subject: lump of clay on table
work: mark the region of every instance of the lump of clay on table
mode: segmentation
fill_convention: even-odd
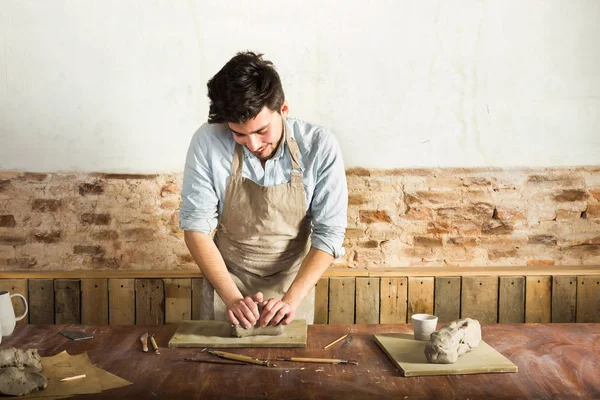
[[[430,339],[425,348],[425,354],[429,363],[448,364],[456,362],[460,356],[477,347],[481,340],[481,327],[478,321],[470,318],[466,318],[453,321],[431,334]]]
[[[47,379],[39,372],[42,370],[41,359],[36,349],[23,350],[14,348],[7,348],[0,351],[0,394],[19,396],[27,394],[40,389],[45,389],[47,386]]]
[[[281,335],[284,331],[284,326],[282,325],[271,326],[271,325],[265,327],[255,326],[247,329],[238,324],[238,326],[232,325],[231,330],[231,336],[240,338],[252,336],[266,335],[270,336],[274,336]]]

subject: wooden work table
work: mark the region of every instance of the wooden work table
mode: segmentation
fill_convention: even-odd
[[[37,347],[42,356],[51,356],[66,349],[72,355],[87,351],[92,363],[135,384],[95,395],[75,396],[82,399],[111,398],[234,398],[315,399],[390,398],[401,399],[424,398],[600,398],[600,324],[491,324],[482,326],[483,339],[518,366],[518,373],[414,377],[403,377],[373,340],[372,335],[378,333],[411,332],[411,325],[313,325],[308,327],[308,348],[223,349],[227,351],[262,358],[273,359],[278,356],[342,358],[359,360],[359,366],[278,362],[272,367],[199,363],[184,361],[187,357],[220,360],[203,352],[199,349],[165,348],[176,329],[177,325],[139,326],[27,325],[19,325],[12,335],[4,338],[0,347]],[[139,338],[144,332],[154,333],[161,351],[160,355],[142,352]],[[64,329],[94,332],[92,340],[72,341],[57,333]],[[341,348],[341,342],[324,351],[323,346],[348,333],[354,338],[346,348]]]

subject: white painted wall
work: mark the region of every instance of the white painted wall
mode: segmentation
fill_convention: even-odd
[[[293,116],[325,125],[334,131],[341,144],[347,166],[387,168],[450,166],[548,166],[600,164],[600,1],[594,0],[448,0],[294,1],[70,0],[0,0],[0,168],[34,171],[91,171],[158,172],[181,171],[190,137],[207,116],[206,83],[237,50],[249,49],[261,51],[278,66]]]

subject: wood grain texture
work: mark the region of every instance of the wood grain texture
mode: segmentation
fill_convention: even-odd
[[[438,318],[438,323],[445,323],[453,321],[460,318],[461,279],[460,277],[435,277],[435,293],[434,297],[435,301],[434,309],[434,313]]]
[[[498,277],[494,276],[472,276],[462,278],[461,309],[461,318],[470,318],[478,320],[481,323],[496,323],[498,316],[497,308],[498,304]]]
[[[551,295],[552,299],[552,307],[551,305],[552,316],[551,320],[555,323],[576,323],[577,299],[577,276],[554,276],[552,279],[552,291]]]
[[[182,321],[191,319],[192,297],[191,279],[164,279],[165,295],[165,323],[177,323]]]
[[[329,324],[353,324],[355,319],[355,278],[349,277],[344,278],[336,277],[332,277],[330,280],[329,290],[330,288],[329,301]]]
[[[55,324],[54,299],[54,281],[51,279],[28,279],[29,299],[29,307],[30,323],[35,324]]]
[[[356,277],[356,316],[355,323],[360,324],[366,323],[369,324],[375,324],[379,323],[380,305],[380,278],[376,278]]]
[[[526,289],[525,312],[525,322],[532,323],[546,323],[551,322],[551,277],[547,276],[528,276],[526,279]]]
[[[508,277],[499,277],[499,296],[498,319],[500,323],[523,323],[525,320],[525,276],[508,276]]]
[[[165,307],[165,300],[164,283],[162,279],[137,279],[135,282],[135,291],[136,295],[135,299],[136,305],[136,324],[141,325],[164,324],[165,317],[164,313]]]
[[[329,293],[329,278],[325,277],[319,279],[316,286],[315,291],[315,307],[314,324],[328,324]]]
[[[433,314],[434,310],[434,277],[408,277],[408,305],[407,320],[410,321],[413,314],[422,313]]]
[[[191,281],[192,304],[191,315],[191,320],[200,320],[201,318],[203,297],[202,290],[203,282],[203,278],[192,278]]]
[[[10,295],[18,293],[24,296],[29,304],[28,284],[26,279],[0,279],[0,290],[4,290],[9,291]],[[25,311],[25,305],[20,297],[15,296],[11,300],[15,316],[18,317],[22,315]],[[18,324],[25,324],[29,323],[29,312],[24,318],[16,322]]]
[[[109,279],[108,283],[109,291],[109,323],[112,325],[130,325],[135,324],[135,279]]]
[[[408,281],[406,277],[394,278],[385,277],[380,279],[380,294],[381,298],[380,313],[380,324],[407,323],[407,315]]]
[[[600,275],[596,276],[578,276],[577,301],[577,322],[600,322]]]
[[[82,295],[81,302],[81,312],[82,324],[108,325],[108,279],[101,279],[81,279],[81,286]]]
[[[79,279],[56,279],[54,282],[55,308],[55,324],[81,324],[81,283]]]

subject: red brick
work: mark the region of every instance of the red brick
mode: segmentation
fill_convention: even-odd
[[[589,204],[591,205],[588,205],[586,211],[585,211],[587,218],[594,219],[600,218],[600,204],[594,205]]]
[[[424,247],[441,247],[442,245],[442,239],[440,238],[420,237],[418,237],[420,236],[414,237],[414,244],[415,246]]]
[[[600,189],[597,189],[593,190],[589,190],[589,192],[592,196],[595,199],[599,201],[600,201]],[[0,180],[0,192],[1,190],[2,184]]]
[[[92,264],[95,268],[114,269],[118,269],[122,266],[120,261],[116,258],[112,257],[98,256],[93,256],[90,261],[83,261],[86,263]]]
[[[32,210],[40,212],[56,212],[60,210],[62,206],[61,200],[53,199],[35,199],[33,203]]]
[[[498,220],[495,219],[485,224],[482,228],[482,233],[487,234],[500,235],[509,234],[513,232],[513,227]]]
[[[355,168],[350,168],[346,170],[346,175],[363,176],[371,176],[371,175],[370,171],[364,168],[357,167]]]
[[[19,258],[0,259],[0,265],[6,265],[12,268],[15,268],[20,270],[24,270],[29,269],[37,265],[37,260],[32,257],[17,257]]]
[[[128,241],[150,241],[154,239],[155,229],[145,228],[136,228],[132,229],[124,230],[123,234],[124,238]]]
[[[10,180],[0,180],[0,193],[7,190],[10,185]]]
[[[0,215],[0,227],[11,228],[15,227],[16,225],[16,221],[13,215]]]
[[[360,221],[364,223],[370,223],[383,222],[392,223],[391,219],[388,214],[386,210],[360,210],[359,213],[360,217]]]
[[[105,192],[103,184],[99,182],[95,182],[97,183],[83,183],[79,185],[79,194],[83,196],[88,195],[99,195],[104,193]]]
[[[450,225],[446,222],[429,222],[428,225],[427,233],[434,234],[444,234],[449,233],[449,229]]]
[[[74,254],[79,254],[96,255],[96,256],[105,254],[105,249],[100,246],[84,245],[75,245],[74,248]]]
[[[448,245],[473,247],[479,244],[479,242],[477,238],[471,237],[459,236],[457,237],[449,237],[447,241]]]
[[[103,241],[107,241],[116,240],[119,236],[118,232],[114,230],[105,230],[103,231],[99,231],[90,233],[90,237],[96,240]]]
[[[36,242],[49,243],[57,243],[60,241],[61,235],[61,231],[55,230],[51,231],[49,231],[35,232],[33,236],[34,236],[34,241]]]
[[[178,256],[179,264],[184,264],[195,263],[195,262],[193,258],[190,254],[182,254]]]
[[[568,202],[583,201],[587,200],[588,196],[587,192],[584,190],[572,189],[567,190],[562,190],[558,195],[554,196],[554,200],[560,202]]]
[[[551,266],[555,265],[555,261],[553,260],[528,260],[527,262],[527,266]]]
[[[95,176],[106,179],[120,179],[127,180],[125,179],[138,180],[149,180],[154,179],[159,176],[155,174],[129,174],[107,173],[101,173],[92,175]]]
[[[512,258],[517,257],[517,251],[518,250],[515,249],[511,250],[489,250],[488,253],[488,258],[491,260],[495,260],[503,258]]]
[[[42,181],[46,179],[48,175],[43,173],[38,173],[26,172],[19,178],[20,180],[29,181]]]
[[[541,244],[550,246],[554,246],[557,245],[557,239],[555,236],[549,235],[532,235],[534,236],[529,236],[528,240],[528,244]]]
[[[350,194],[348,197],[348,205],[359,205],[364,204],[368,201],[367,200],[364,195],[360,194]]]
[[[180,203],[178,201],[174,201],[166,200],[168,201],[163,201],[160,206],[162,208],[160,209],[170,210],[174,210],[179,208]]]
[[[421,221],[425,220],[429,220],[433,218],[433,210],[427,207],[420,206],[412,207],[408,207],[404,217],[410,220]]]
[[[345,236],[346,239],[351,239],[366,238],[366,234],[364,230],[360,229],[346,229]]]
[[[378,248],[379,246],[379,241],[375,240],[367,240],[369,241],[362,242],[358,244],[359,247],[366,248]]]
[[[108,214],[100,214],[86,213],[81,215],[80,219],[81,223],[85,224],[86,225],[109,225],[109,224],[111,220],[111,216]]]
[[[181,187],[177,184],[173,182],[169,182],[162,187],[160,193],[161,197],[164,197],[169,194],[179,194],[181,191]]]
[[[0,236],[0,245],[12,245],[10,246],[22,245],[26,243],[26,238],[22,236],[1,235]]]

